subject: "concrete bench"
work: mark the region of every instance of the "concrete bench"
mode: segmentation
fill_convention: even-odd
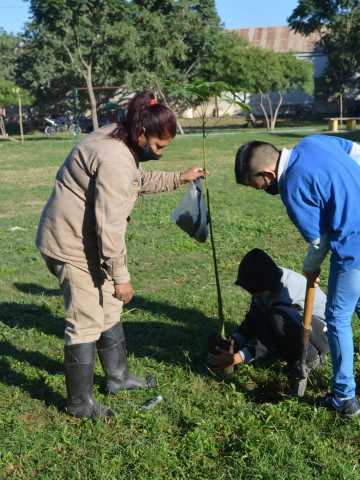
[[[360,117],[334,117],[325,119],[328,120],[328,130],[332,132],[337,132],[339,128],[339,123],[342,119],[346,124],[346,129],[349,130],[353,130],[356,128],[356,124],[357,120],[360,120]]]

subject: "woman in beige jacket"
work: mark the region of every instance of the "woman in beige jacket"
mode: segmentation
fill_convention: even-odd
[[[96,349],[106,376],[106,392],[115,393],[121,389],[147,388],[156,384],[150,376],[145,379],[137,378],[128,371],[125,337],[120,317],[122,306],[130,301],[134,294],[127,266],[125,236],[128,218],[140,192],[154,193],[174,190],[182,184],[204,176],[202,168],[194,167],[184,172],[145,172],[138,166],[141,162],[160,158],[162,151],[176,136],[176,118],[168,107],[158,102],[152,92],[146,91],[138,94],[130,101],[125,119],[117,125],[111,125],[95,131],[74,147],[57,173],[54,189],[42,213],[38,229],[36,244],[43,256],[50,272],[57,276],[65,302],[65,335],[64,358],[69,413],[78,417],[108,417],[114,415],[110,409],[97,403],[93,397],[93,381]]]

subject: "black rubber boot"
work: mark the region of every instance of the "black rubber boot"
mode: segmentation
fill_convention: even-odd
[[[105,389],[107,393],[115,393],[120,390],[126,390],[148,388],[156,387],[156,383],[154,377],[148,376],[144,379],[136,377],[129,372],[128,367],[126,344],[122,323],[120,322],[101,334],[100,338],[97,342],[97,348],[101,364],[106,375],[106,384]]]
[[[66,346],[64,348],[64,358],[66,385],[68,398],[68,403],[67,410],[70,415],[77,417],[89,417],[93,419],[101,417],[112,417],[114,414],[110,409],[96,402],[93,397],[94,365],[95,367],[95,342],[87,343]]]

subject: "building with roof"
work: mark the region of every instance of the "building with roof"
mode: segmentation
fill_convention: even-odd
[[[254,27],[226,30],[238,35],[256,47],[272,50],[278,53],[290,53],[298,58],[309,62],[313,65],[314,81],[322,75],[327,65],[327,56],[321,49],[319,33],[313,33],[307,36],[295,32],[287,26],[275,26],[273,27]],[[338,110],[337,103],[315,100],[314,96],[305,93],[301,91],[292,91],[286,93],[283,97],[283,103],[281,109],[281,114],[301,114],[316,113],[327,114]],[[241,109],[235,105],[230,107],[229,104],[219,99],[215,110],[215,105],[210,102],[208,115],[213,116],[216,109],[221,117],[223,115],[236,115],[241,113]],[[262,111],[260,107],[260,95],[254,94],[248,94],[247,100],[251,106],[253,114],[262,116]],[[198,116],[196,109],[187,109],[184,113],[184,117],[192,118]],[[277,103],[277,92],[270,95],[275,106]]]
[[[230,31],[237,34],[255,46],[258,47],[272,50],[278,53],[293,53],[296,57],[312,62],[314,70],[314,78],[319,78],[322,74],[327,64],[327,56],[322,50],[320,44],[320,35],[317,33],[313,33],[307,36],[295,32],[287,26],[279,26],[275,27],[260,27],[236,29]]]
[[[327,56],[322,50],[320,42],[320,33],[313,33],[307,36],[297,33],[287,26],[275,26],[273,27],[253,27],[229,30],[243,38],[254,46],[271,50],[280,53],[288,53],[292,54],[298,58],[311,63],[313,67],[314,76],[314,80],[318,79],[323,73],[328,63]],[[284,97],[283,105],[281,109],[283,114],[310,111],[314,113],[326,113],[338,108],[326,102],[316,100],[313,96],[301,91],[293,91],[287,93]],[[259,105],[261,100],[259,95],[251,95],[249,102],[254,113],[261,113]],[[273,94],[274,102],[276,104],[275,94]]]

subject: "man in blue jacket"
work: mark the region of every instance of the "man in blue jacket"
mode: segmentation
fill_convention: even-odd
[[[353,365],[354,350],[352,332],[352,316],[360,296],[360,146],[346,139],[322,135],[313,135],[303,139],[291,150],[284,149],[280,151],[270,143],[254,141],[241,146],[236,155],[235,174],[237,183],[264,190],[271,194],[279,193],[291,219],[309,245],[307,254],[304,260],[304,273],[307,278],[318,283],[321,265],[328,251],[332,251],[328,289],[328,297],[326,311],[326,318],[333,369],[332,392],[326,396],[326,404],[346,416],[360,416],[360,407],[356,398]]]

